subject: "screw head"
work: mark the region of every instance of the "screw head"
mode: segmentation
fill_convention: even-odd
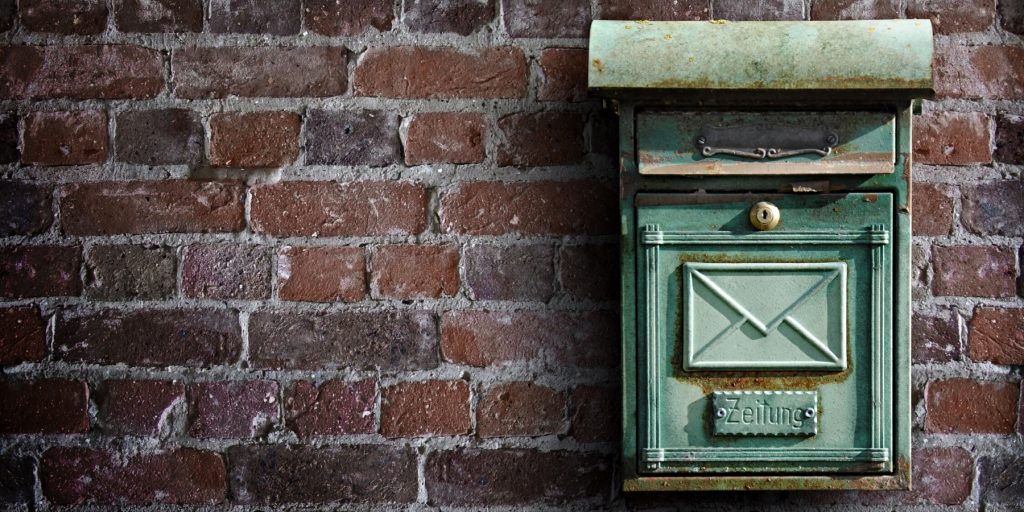
[[[838,138],[836,134],[832,133],[829,133],[826,138],[826,142],[829,146],[833,146],[837,144],[838,142]]]
[[[814,417],[816,416],[816,412],[814,409],[810,408],[805,410],[805,417],[809,419]]]
[[[718,408],[715,413],[716,417],[720,418],[724,418],[725,417],[727,413],[726,409],[722,408]]]

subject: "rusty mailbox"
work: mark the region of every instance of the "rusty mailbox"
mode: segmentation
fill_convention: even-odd
[[[591,28],[588,71],[590,92],[613,103],[619,115],[623,371],[623,469],[625,490],[906,489],[910,484],[910,420],[911,124],[914,100],[932,94],[932,31],[927,19],[819,22],[689,22],[595,21]]]

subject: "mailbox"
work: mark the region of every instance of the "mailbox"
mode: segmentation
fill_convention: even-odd
[[[595,21],[591,27],[588,69],[590,92],[613,103],[619,117],[623,374],[623,470],[625,490],[906,489],[910,486],[910,423],[911,123],[915,100],[932,94],[932,32],[927,19],[821,22],[689,22]]]

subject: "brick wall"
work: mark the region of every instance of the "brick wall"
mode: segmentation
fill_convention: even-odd
[[[1021,278],[1024,196],[1024,5],[1014,0],[716,0],[449,0],[63,0],[2,0],[0,4],[0,238],[0,508],[50,509],[60,505],[142,506],[156,504],[259,510],[296,504],[367,504],[359,510],[548,506],[552,510],[708,508],[718,510],[840,508],[882,511],[909,504],[970,510],[1015,510],[1024,500],[1021,369],[1024,364],[1024,285]],[[937,97],[916,120],[914,387],[915,491],[907,493],[706,493],[622,497],[616,490],[618,340],[616,291],[614,117],[585,96],[586,32],[591,18],[710,19],[932,18],[937,25]]]

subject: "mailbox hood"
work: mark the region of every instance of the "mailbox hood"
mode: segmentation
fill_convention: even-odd
[[[712,91],[781,92],[811,93],[815,91],[827,91],[831,97],[846,95],[908,99],[932,96],[932,28],[929,20],[909,20],[733,22],[716,20],[699,22],[595,21],[591,27],[588,65],[590,90],[600,96],[642,95],[663,91],[700,91],[705,95]]]

